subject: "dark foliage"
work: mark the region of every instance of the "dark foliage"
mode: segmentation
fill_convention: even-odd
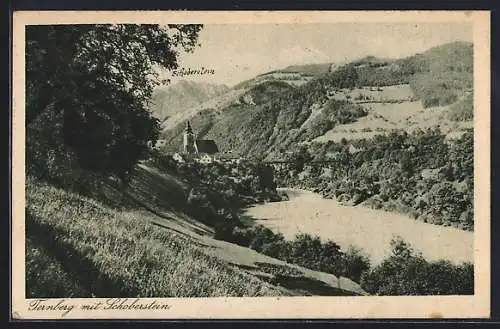
[[[409,245],[400,239],[394,239],[391,244],[393,248],[392,255],[380,264],[369,271],[364,273],[361,280],[361,285],[367,292],[378,295],[472,295],[474,292],[474,269],[472,264],[466,263],[459,265],[454,265],[447,261],[442,261],[428,262],[419,254],[415,253]]]
[[[251,248],[266,255],[297,265],[314,270],[333,274],[337,276],[344,276],[350,278],[358,283],[362,274],[370,268],[370,263],[368,257],[360,250],[351,247],[344,253],[336,243],[332,241],[322,242],[318,236],[312,236],[308,234],[297,234],[293,240],[289,241],[285,240],[282,234],[276,234],[269,229],[261,225],[256,225],[247,227],[235,227],[230,234],[225,236],[224,240],[243,246]],[[226,231],[223,233],[227,234],[230,232]]]
[[[300,167],[293,163],[276,172],[276,178],[282,186],[304,187],[322,193],[324,197],[333,198],[350,205],[364,204],[375,208],[405,213],[430,223],[455,226],[467,230],[473,230],[473,131],[468,131],[456,140],[446,141],[439,129],[429,129],[425,131],[417,130],[411,133],[394,131],[386,135],[378,135],[370,140],[347,141],[311,144],[309,150],[301,150],[300,159],[309,159],[309,161],[300,161]],[[355,147],[358,151],[352,152],[351,147]]]
[[[28,26],[26,30],[26,106],[28,171],[32,174],[63,184],[77,179],[73,176],[80,170],[107,175],[115,175],[124,180],[137,161],[147,155],[147,141],[155,141],[158,137],[159,123],[147,110],[147,104],[151,97],[153,89],[159,82],[154,64],[169,70],[177,67],[177,55],[180,50],[190,51],[195,47],[201,26],[195,25],[169,25],[169,31],[157,25],[62,25]]]

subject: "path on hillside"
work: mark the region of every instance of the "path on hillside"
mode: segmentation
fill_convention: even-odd
[[[390,254],[390,240],[394,235],[398,235],[408,242],[428,260],[446,259],[456,264],[465,261],[473,261],[473,233],[449,227],[439,226],[412,219],[404,215],[366,208],[361,206],[354,207],[342,205],[334,200],[322,198],[319,194],[307,191],[295,189],[284,189],[290,197],[289,201],[270,203],[253,206],[247,210],[247,214],[257,220],[257,222],[277,232],[281,232],[288,239],[292,239],[296,233],[302,232],[320,236],[324,240],[331,239],[344,249],[351,245],[361,248],[369,255],[373,263],[378,263]]]

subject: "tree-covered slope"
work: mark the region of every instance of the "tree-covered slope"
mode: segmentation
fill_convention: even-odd
[[[238,99],[223,107],[200,112],[190,118],[196,131],[201,132],[201,137],[215,139],[222,151],[228,151],[245,156],[268,158],[279,155],[283,151],[324,134],[334,127],[353,123],[367,116],[365,129],[369,131],[373,117],[385,120],[369,105],[396,103],[415,107],[415,102],[420,102],[421,112],[428,108],[450,106],[446,115],[420,119],[431,120],[466,121],[472,118],[472,104],[471,100],[472,84],[472,44],[464,42],[456,42],[435,47],[423,53],[396,60],[381,59],[369,56],[333,69],[319,75],[300,85],[294,85],[275,79],[257,83],[259,77],[241,84],[237,87],[251,87]],[[355,99],[347,93],[357,88],[381,88],[404,85],[409,86],[412,94],[408,97],[380,100],[359,96]],[[175,128],[163,132],[168,142],[167,150],[178,150],[181,142],[182,128],[186,125],[184,120]],[[398,128],[406,129],[405,122],[400,122]],[[405,111],[406,106],[402,106],[401,111]]]

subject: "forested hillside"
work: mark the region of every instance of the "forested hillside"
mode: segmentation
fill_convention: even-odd
[[[366,57],[318,75],[304,84],[296,85],[284,82],[279,89],[275,83],[255,81],[248,81],[245,85],[254,85],[243,97],[227,106],[201,112],[190,118],[195,131],[201,131],[203,136],[216,140],[223,150],[247,156],[271,158],[280,156],[281,152],[302,143],[311,141],[328,133],[361,121],[362,126],[351,128],[351,133],[372,132],[372,126],[384,121],[387,125],[377,129],[380,134],[396,128],[410,130],[414,127],[425,128],[442,122],[449,131],[460,130],[461,126],[452,122],[472,120],[472,43],[456,42],[433,48],[423,53],[396,60],[378,59],[374,57]],[[167,150],[177,150],[180,142],[180,129],[186,124],[182,121],[178,127],[162,132],[169,143]],[[408,88],[410,95],[403,97],[389,93],[392,87]],[[402,117],[399,121],[386,118],[395,113]],[[259,95],[254,101],[254,92]],[[408,107],[408,115],[403,115]]]
[[[459,139],[448,141],[438,128],[408,132],[402,131],[393,131],[387,136],[379,135],[371,139],[310,144],[309,150],[303,148],[291,155],[291,164],[276,171],[279,186],[297,186],[320,192],[324,197],[335,199],[349,206],[365,205],[369,207],[407,214],[416,219],[435,224],[457,227],[466,230],[474,230],[474,200],[473,131],[465,132]]]

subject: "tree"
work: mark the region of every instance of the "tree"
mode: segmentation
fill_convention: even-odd
[[[255,166],[254,170],[259,182],[259,189],[260,191],[271,190],[275,190],[277,186],[274,180],[274,174],[273,169],[272,167],[261,162],[258,162]]]
[[[342,275],[352,279],[356,282],[360,282],[362,274],[370,269],[370,262],[368,256],[359,249],[355,247],[350,246],[344,254],[342,258],[342,266],[343,270]]]
[[[454,265],[447,261],[427,262],[421,254],[414,251],[411,246],[400,238],[396,238],[391,241],[392,255],[387,258],[378,265],[362,275],[361,281],[361,285],[367,292],[378,295],[441,295],[473,294],[474,276],[473,268],[472,264],[466,263],[459,265]]]
[[[299,173],[303,171],[306,164],[310,162],[312,159],[312,157],[305,146],[301,146],[297,151],[293,153],[291,157],[292,163],[292,169],[296,172],[294,173]]]
[[[447,221],[458,221],[462,212],[465,207],[463,194],[457,191],[453,183],[445,181],[433,185],[428,193],[427,197],[428,209],[437,219],[441,219]]]
[[[44,154],[52,152],[73,152],[80,168],[96,172],[117,175],[122,178],[147,151],[147,140],[156,141],[159,133],[159,121],[151,116],[148,107],[154,87],[160,83],[158,67],[169,70],[177,68],[177,58],[179,51],[192,51],[197,44],[197,38],[201,25],[148,25],[120,24],[116,25],[61,25],[27,26],[26,33],[26,116],[29,156],[36,156],[28,161],[38,162],[38,168],[43,168],[47,158]],[[45,128],[54,126],[54,135],[61,138],[47,142],[46,147],[37,158],[35,140]]]
[[[463,180],[467,178],[472,178],[474,173],[474,140],[473,133],[474,132],[470,131],[463,134],[460,138],[453,142],[450,151],[450,161],[453,166],[455,176],[460,180]]]
[[[412,159],[415,168],[421,169],[424,168],[438,168],[445,165],[448,161],[448,146],[445,140],[445,135],[440,131],[439,127],[434,127],[433,129],[429,128],[425,131],[420,131],[418,130],[412,133],[409,138],[409,142],[414,148],[414,152],[412,152]]]
[[[319,236],[312,236],[308,234],[302,233],[297,233],[295,239],[291,242],[290,251],[287,261],[292,262],[301,266],[312,269],[318,269],[318,266],[321,265],[320,259],[323,249],[323,247]]]
[[[409,154],[406,152],[402,152],[400,157],[399,158],[399,166],[400,168],[406,176],[407,177],[411,177],[414,173],[415,171],[414,166]]]

